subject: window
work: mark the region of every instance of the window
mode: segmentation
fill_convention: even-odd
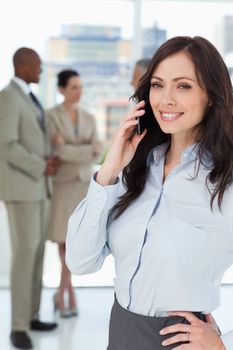
[[[109,143],[119,121],[129,108],[128,99],[134,92],[130,84],[133,63],[139,58],[151,56],[158,46],[167,39],[176,35],[203,35],[217,46],[233,76],[233,1],[209,1],[141,0],[87,0],[81,4],[74,0],[67,0],[63,3],[52,0],[40,5],[34,0],[22,0],[18,2],[8,0],[4,5],[4,14],[0,24],[0,39],[5,48],[1,51],[1,61],[0,88],[6,85],[13,74],[11,61],[14,51],[21,46],[33,47],[41,56],[44,63],[44,67],[38,92],[45,108],[50,107],[61,100],[56,88],[56,74],[60,70],[71,66],[79,71],[83,79],[84,87],[82,102],[96,116],[101,137]],[[59,274],[59,266],[56,246],[49,242],[47,246],[45,264],[44,283],[50,286],[58,284]],[[91,285],[111,285],[114,272],[112,259],[108,258],[103,270],[97,274],[81,278],[75,278],[75,283]],[[9,253],[9,235],[3,234],[0,249],[0,283],[8,278],[10,259],[10,254],[6,253],[5,247]],[[7,220],[4,207],[0,202],[0,228],[7,233]],[[233,282],[233,269],[229,269],[224,278],[224,282]],[[22,8],[26,10],[23,18]],[[15,28],[12,32],[12,22]],[[55,266],[53,272],[50,266]],[[51,260],[57,262],[51,264]]]

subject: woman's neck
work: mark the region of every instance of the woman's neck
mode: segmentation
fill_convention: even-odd
[[[191,138],[187,139],[177,138],[172,136],[171,139],[171,143],[165,157],[164,171],[163,178],[163,182],[165,181],[168,175],[174,167],[175,167],[179,164],[180,164],[182,154],[184,150],[185,149],[189,146],[193,144],[194,144],[195,141]]]
[[[67,114],[74,125],[76,125],[78,122],[78,116],[77,105],[75,103],[71,103],[67,101],[64,101],[63,104],[64,109],[66,110]]]
[[[70,112],[74,112],[76,110],[77,106],[77,104],[75,103],[64,100],[63,103],[62,103],[65,109]]]
[[[180,163],[181,157],[184,150],[191,145],[195,143],[195,142],[194,138],[185,138],[177,137],[177,138],[172,136],[171,139],[171,143],[166,155],[166,160],[165,164],[169,164],[174,166]]]

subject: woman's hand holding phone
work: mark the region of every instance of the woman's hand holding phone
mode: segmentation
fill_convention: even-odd
[[[137,134],[140,135],[143,133],[146,128],[146,119],[144,115],[143,116],[139,116],[138,118],[138,122],[136,130]],[[145,109],[145,104],[144,107]]]
[[[146,129],[140,134],[137,132],[133,134],[134,130],[138,128],[139,117],[143,118],[145,111],[144,109],[145,105],[145,101],[140,101],[128,115],[122,120],[115,136],[111,145],[108,153],[102,166],[97,175],[96,181],[102,185],[109,185],[115,183],[116,180],[120,172],[129,164],[133,157],[140,142],[146,134]]]

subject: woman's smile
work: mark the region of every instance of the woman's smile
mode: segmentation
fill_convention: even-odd
[[[167,121],[169,122],[174,121],[180,118],[184,113],[182,112],[174,112],[168,111],[170,112],[160,111],[160,116],[163,121]]]

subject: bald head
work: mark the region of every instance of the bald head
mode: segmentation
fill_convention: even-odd
[[[146,72],[150,62],[150,59],[148,58],[144,58],[139,60],[136,62],[136,65],[140,67],[142,75],[144,75]]]
[[[13,57],[13,63],[15,72],[15,76],[19,77],[27,83],[37,83],[39,82],[39,78],[41,71],[41,60],[37,52],[30,48],[23,47],[18,49],[15,53]]]
[[[135,64],[132,77],[131,85],[136,89],[139,81],[142,76],[146,73],[150,60],[149,58],[144,58],[139,60],[138,60]]]

